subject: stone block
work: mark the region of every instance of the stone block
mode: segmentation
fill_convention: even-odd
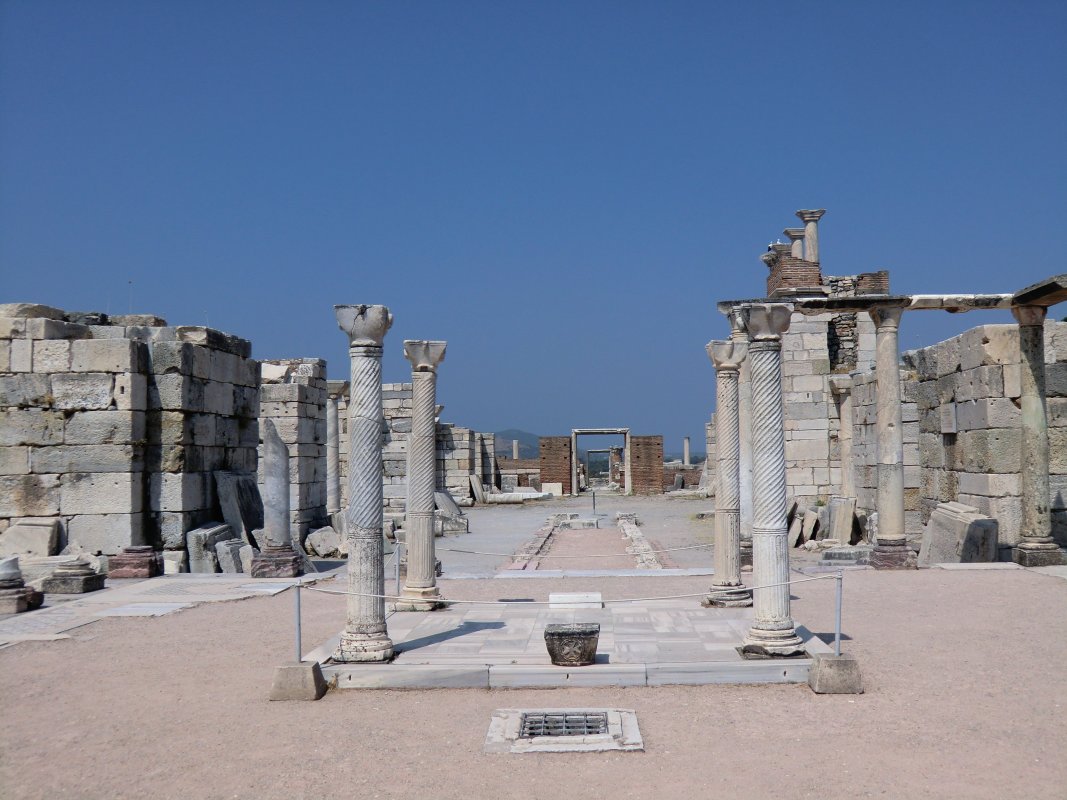
[[[1021,479],[1018,473],[1001,474],[989,473],[977,473],[959,472],[958,477],[958,491],[963,494],[976,495],[981,495],[989,497],[1016,496],[1021,495]]]
[[[65,515],[92,514],[135,514],[143,510],[144,488],[142,475],[137,473],[88,473],[78,472],[65,475],[60,486],[60,510]]]
[[[809,687],[817,694],[859,694],[863,692],[861,675],[858,663],[851,654],[835,655],[831,653],[816,653],[813,657],[808,676]]]
[[[0,475],[26,475],[30,473],[30,448],[23,446],[0,447]]]
[[[212,522],[186,532],[186,542],[189,561],[189,572],[194,573],[211,573],[218,572],[218,560],[216,552],[216,545],[222,541],[236,538],[230,526],[216,522]]]
[[[180,326],[174,329],[178,341],[186,342],[215,350],[221,350],[235,354],[243,358],[249,358],[251,354],[251,343],[247,340],[210,328],[198,326]]]
[[[327,686],[317,661],[284,664],[276,668],[269,696],[270,701],[316,701],[326,694]]]
[[[32,354],[33,344],[30,339],[15,339],[10,342],[9,349],[9,367],[11,372],[18,373],[27,373],[32,372],[33,368],[32,361]]]
[[[136,411],[143,412],[147,407],[147,376],[140,374],[127,373],[116,375],[112,392],[114,408],[121,411]]]
[[[34,372],[45,374],[71,371],[71,342],[66,340],[35,341],[32,350],[32,363]]]
[[[241,548],[245,546],[242,539],[235,538],[216,542],[215,547],[217,562],[222,572],[234,574],[244,572],[243,566],[240,555]]]
[[[305,549],[321,558],[331,558],[338,557],[346,553],[345,543],[341,536],[330,525],[317,529],[308,535],[304,543]]]
[[[222,383],[210,381],[204,386],[203,403],[204,412],[226,416],[232,415],[234,410],[234,387],[232,383]]]
[[[1019,426],[1021,418],[1021,413],[1018,407],[1012,400],[1005,398],[985,398],[956,404],[956,414],[960,430],[973,430],[987,428],[1014,428]]]
[[[67,534],[68,546],[75,549],[75,545],[85,552],[112,554],[120,552],[125,547],[142,544],[145,540],[145,525],[143,513],[105,513],[72,516],[67,524]]]
[[[977,508],[953,502],[938,504],[923,531],[918,563],[923,568],[939,563],[963,563],[996,561],[997,557],[998,522],[981,514]]]
[[[1046,396],[1060,398],[1067,397],[1067,363],[1046,364]]]
[[[171,373],[171,374],[156,375],[154,381],[148,388],[148,408],[174,411],[203,411],[204,405],[205,381],[184,375]]]
[[[63,414],[59,412],[35,408],[26,409],[9,409],[0,411],[0,446],[39,445],[50,445],[63,443]]]
[[[253,560],[260,554],[259,550],[248,544],[245,544],[240,547],[239,554],[243,572],[247,574],[251,574]]]
[[[963,469],[968,472],[984,472],[1007,473],[1019,471],[1021,462],[1021,432],[1016,429],[985,429],[960,432],[957,436],[957,448],[962,457]]]
[[[141,373],[147,369],[148,359],[145,345],[140,342],[117,338],[115,339],[89,339],[74,341],[71,345],[71,371],[77,373]]]
[[[53,401],[49,376],[30,373],[0,376],[0,406],[13,407],[49,407]]]
[[[1015,399],[1021,397],[1021,367],[1017,364],[1003,366],[1003,379],[1004,383],[1003,394],[1006,398]]]
[[[124,548],[121,552],[113,555],[108,559],[107,572],[109,579],[128,578],[146,579],[154,577],[160,573],[156,551],[150,546],[133,546]]]
[[[42,584],[42,589],[45,593],[68,594],[75,594],[103,590],[106,576],[95,571],[86,562],[75,561],[59,565],[51,576],[45,579]]]
[[[252,532],[264,528],[264,509],[255,474],[226,471],[216,471],[214,475],[219,504],[226,522],[242,540],[249,544],[256,544]]]
[[[23,322],[30,318],[42,318],[58,320],[63,320],[66,315],[64,311],[60,309],[40,304],[28,303],[8,303],[0,305],[0,317]]]
[[[188,572],[187,555],[184,550],[166,550],[161,553],[163,565],[163,574],[166,575],[178,574]]]
[[[35,473],[59,473],[82,472],[103,473],[112,472],[123,473],[144,471],[143,448],[130,445],[104,445],[57,446],[34,448],[31,457],[31,470]]]
[[[149,509],[155,511],[187,511],[212,507],[208,484],[211,474],[200,472],[187,472],[185,473],[155,473],[150,476],[149,489]]]
[[[24,521],[9,526],[0,536],[0,559],[17,555],[35,557],[45,557],[57,554],[59,550],[60,532],[61,522],[57,519],[45,521]]]
[[[103,410],[111,407],[113,398],[114,376],[103,373],[60,373],[52,376],[51,380],[54,407],[58,409],[71,410]]]
[[[58,515],[60,510],[60,475],[30,475],[0,476],[0,518],[23,517],[29,516],[40,517],[48,517]]]
[[[137,444],[144,442],[146,438],[146,416],[144,411],[94,410],[77,412],[67,417],[64,429],[64,443],[70,445]]]
[[[250,573],[253,578],[297,577],[304,574],[303,563],[305,559],[290,546],[273,546],[268,544],[253,558]]]
[[[966,332],[956,339],[962,342],[959,347],[960,364],[963,370],[969,370],[979,366],[1001,364],[1018,364],[1020,359],[1018,327],[1012,323],[1003,325],[984,325]]]

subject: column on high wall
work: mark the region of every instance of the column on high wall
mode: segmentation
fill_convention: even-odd
[[[856,497],[856,488],[853,458],[853,420],[852,377],[847,375],[832,375],[830,379],[830,388],[837,400],[839,424],[838,436],[840,471],[840,494],[845,497]]]

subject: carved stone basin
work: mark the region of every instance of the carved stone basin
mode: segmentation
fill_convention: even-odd
[[[552,664],[559,666],[585,666],[593,664],[595,660],[600,628],[600,623],[577,623],[573,624],[547,624],[544,635],[547,648]]]

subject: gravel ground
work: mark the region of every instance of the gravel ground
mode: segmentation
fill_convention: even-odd
[[[867,692],[858,696],[816,696],[804,685],[535,690],[334,691],[316,703],[270,703],[266,698],[274,666],[291,658],[291,594],[206,605],[161,618],[109,618],[75,631],[72,640],[23,643],[0,651],[0,693],[5,711],[0,729],[0,796],[7,798],[466,798],[509,798],[572,793],[595,798],[766,797],[805,798],[1065,798],[1067,719],[1067,580],[1021,570],[947,571],[937,569],[899,573],[860,571],[846,576],[845,647],[861,661]],[[532,706],[610,706],[637,709],[645,753],[486,755],[481,750],[492,709]],[[706,577],[523,580],[523,595],[542,597],[552,590],[600,590],[607,597],[680,593],[705,589]],[[833,581],[796,585],[793,615],[816,632],[833,630]],[[343,598],[305,592],[305,642],[310,646],[337,632],[343,620]],[[512,580],[443,581],[446,597],[497,598],[515,594]]]

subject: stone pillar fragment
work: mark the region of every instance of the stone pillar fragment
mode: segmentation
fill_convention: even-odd
[[[803,642],[797,634],[790,611],[789,560],[787,529],[785,446],[781,373],[781,335],[788,329],[791,313],[790,305],[769,303],[747,307],[747,326],[750,338],[748,357],[750,361],[752,389],[753,517],[753,577],[754,587],[754,622],[744,638],[743,646],[746,652],[785,656],[802,652]]]
[[[513,460],[518,460],[520,457],[520,443],[518,439],[514,439],[512,442],[512,456]]]
[[[787,228],[782,232],[790,239],[790,255],[795,258],[804,259],[804,250],[805,228]]]
[[[818,222],[825,213],[825,209],[817,209],[813,210],[798,210],[795,215],[805,223],[804,234],[804,260],[811,262],[819,262],[818,239]]]
[[[263,438],[264,481],[263,485],[264,527],[260,541],[261,551],[253,557],[251,565],[251,577],[295,577],[303,574],[303,560],[292,546],[292,524],[290,514],[290,480],[288,448],[281,438],[272,419],[261,420],[261,431]]]
[[[871,565],[880,569],[900,569],[915,565],[905,536],[905,514],[902,401],[899,367],[899,326],[903,307],[874,307],[870,313],[876,327],[876,373],[877,496],[878,530],[876,546],[871,556]]]
[[[1062,563],[1062,556],[1052,537],[1050,508],[1049,465],[1049,452],[1045,376],[1044,323],[1048,308],[1032,306],[1013,306],[1011,310],[1019,325],[1020,363],[1021,440],[1022,456],[1021,460],[1022,520],[1019,540],[1013,549],[1013,561],[1027,567],[1058,565]]]
[[[327,512],[331,519],[341,510],[340,440],[338,398],[336,395],[332,395],[327,398],[326,412],[327,424],[326,459],[327,477],[326,481],[327,499]]]
[[[739,470],[740,438],[738,410],[738,383],[740,366],[747,354],[748,342],[710,341],[706,349],[717,371],[716,428],[717,481],[715,515],[714,577],[710,593],[703,601],[704,606],[735,607],[752,605],[751,592],[745,589],[741,580],[740,525],[740,474]]]
[[[691,463],[690,458],[690,437],[686,436],[683,440],[683,466],[690,466]]]
[[[436,369],[445,356],[446,343],[442,341],[404,340],[404,352],[412,367],[413,399],[411,429],[408,439],[407,466],[406,538],[407,552],[407,575],[400,599],[395,606],[397,610],[430,611],[441,607],[439,589],[436,584],[436,561],[434,543],[436,456]]]
[[[853,421],[852,380],[851,376],[843,375],[835,375],[830,377],[830,386],[833,393],[838,398],[839,420],[839,457],[841,465],[841,471],[840,494],[845,497],[856,497],[855,478],[853,459]]]
[[[383,474],[381,446],[383,420],[381,364],[384,337],[394,319],[386,307],[379,305],[337,305],[334,310],[339,326],[348,336],[351,367],[350,400],[348,408],[349,463],[348,476],[348,503],[345,512],[348,553],[348,588],[346,624],[333,658],[340,662],[388,662],[393,656],[393,644],[388,635],[385,620],[383,522]]]

